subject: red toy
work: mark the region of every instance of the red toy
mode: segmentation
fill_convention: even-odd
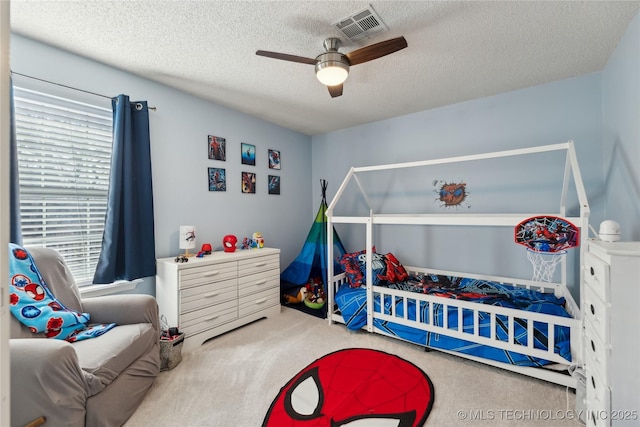
[[[237,237],[233,235],[228,235],[224,236],[223,241],[224,252],[235,252],[236,248],[237,241]]]

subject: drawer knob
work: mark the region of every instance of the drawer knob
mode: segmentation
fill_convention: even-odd
[[[256,301],[255,303],[256,305],[261,304],[267,301],[267,298],[263,298],[261,299]]]
[[[211,316],[204,319],[204,321],[209,321],[217,319],[220,316],[218,315],[214,315],[216,316]]]
[[[256,267],[260,267],[266,265],[266,262],[259,262],[254,264]]]
[[[208,293],[204,295],[204,298],[209,298],[214,297],[219,295],[219,292],[210,292],[212,293]]]
[[[595,272],[593,267],[590,267],[590,273],[593,277],[595,274]]]
[[[211,271],[213,272],[208,272],[204,274],[205,277],[209,277],[214,276],[219,274],[219,271]]]
[[[593,316],[594,314],[595,316],[595,308],[593,304],[590,304],[590,310]]]

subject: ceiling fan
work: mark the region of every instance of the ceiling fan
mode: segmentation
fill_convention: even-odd
[[[343,83],[347,78],[350,66],[356,65],[376,59],[398,51],[407,47],[407,43],[404,37],[401,36],[360,48],[345,54],[337,51],[340,46],[340,39],[332,37],[325,40],[323,44],[325,52],[318,55],[315,59],[282,53],[260,50],[256,51],[256,55],[311,65],[315,65],[316,75],[319,81],[327,86],[331,97],[337,97],[342,95],[343,91]]]

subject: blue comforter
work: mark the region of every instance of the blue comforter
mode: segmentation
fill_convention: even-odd
[[[505,307],[566,317],[571,317],[564,308],[565,300],[554,295],[492,282],[481,280],[427,274],[418,276],[411,276],[409,280],[385,285],[386,287],[491,305]],[[374,318],[374,327],[399,338],[422,345],[442,349],[449,350],[521,366],[542,366],[552,362],[517,353],[483,345]],[[366,326],[366,291],[364,287],[354,288],[344,285],[336,294],[335,299],[348,328],[356,330]],[[556,326],[554,331],[555,341],[554,352],[570,362],[571,354],[569,328]],[[408,318],[414,320],[419,318],[428,323],[429,303],[410,300],[407,306]],[[396,305],[396,315],[400,317],[404,316],[404,305],[397,299],[386,297],[382,308],[380,304],[380,298],[375,298],[374,312],[392,314],[392,305]],[[547,350],[548,324],[541,322],[534,322],[534,348]],[[527,345],[527,326],[525,320],[515,319],[514,339],[518,344]],[[497,315],[496,320],[496,338],[507,342],[508,336],[507,321],[505,317]],[[479,312],[481,322],[479,326],[481,336],[491,337],[490,314]],[[463,330],[473,334],[473,313],[469,310],[463,310]],[[443,325],[444,308],[442,304],[434,304],[433,324]],[[457,308],[450,308],[447,314],[449,328],[457,328],[458,324]]]

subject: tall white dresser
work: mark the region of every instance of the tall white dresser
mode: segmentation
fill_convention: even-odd
[[[191,257],[188,262],[182,263],[175,262],[175,257],[157,259],[156,293],[160,314],[165,316],[170,326],[178,326],[185,335],[183,350],[187,351],[200,345],[206,340],[261,318],[280,314],[280,250],[272,248],[260,248],[262,249],[240,250],[230,253],[219,251],[201,258]]]
[[[583,274],[585,283],[583,287],[583,326],[586,386],[586,426],[640,426],[640,242],[605,242],[589,239],[583,265]]]

